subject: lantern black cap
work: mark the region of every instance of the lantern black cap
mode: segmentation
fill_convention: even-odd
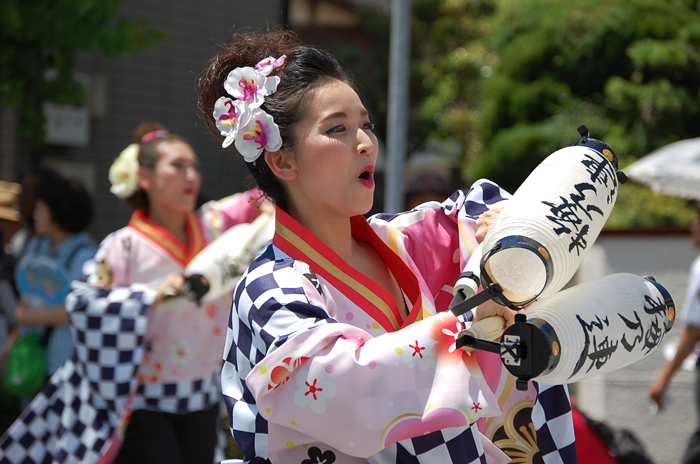
[[[624,184],[628,179],[624,173],[618,170],[619,168],[619,163],[616,154],[609,145],[599,140],[591,138],[588,130],[585,125],[582,125],[577,128],[581,138],[574,146],[585,146],[594,150],[604,156],[610,161],[617,175],[618,181]]]

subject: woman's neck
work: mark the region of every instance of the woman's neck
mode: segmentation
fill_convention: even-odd
[[[156,225],[164,228],[178,240],[187,247],[189,243],[186,225],[186,215],[179,211],[174,211],[162,208],[159,208],[151,206],[148,213],[149,220]]]
[[[288,213],[298,222],[308,229],[321,241],[348,263],[353,266],[354,259],[355,241],[352,236],[351,229],[350,218],[338,216],[311,211],[307,209],[299,209],[290,204]]]

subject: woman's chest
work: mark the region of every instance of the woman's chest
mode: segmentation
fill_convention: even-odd
[[[385,261],[373,247],[367,244],[361,244],[357,255],[358,259],[355,266],[357,271],[368,278],[372,282],[376,283],[385,292],[382,296],[391,306],[392,302],[404,319],[408,314],[408,308],[401,288],[397,279],[392,272]]]

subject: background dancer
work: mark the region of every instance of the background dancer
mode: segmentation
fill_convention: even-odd
[[[110,170],[111,191],[134,207],[135,211],[128,226],[113,233],[103,240],[93,260],[85,265],[85,281],[74,283],[74,289],[67,299],[67,307],[76,335],[76,356],[61,368],[18,421],[9,430],[0,447],[0,462],[20,462],[30,452],[36,456],[24,437],[28,428],[40,438],[48,431],[50,436],[42,451],[53,459],[86,462],[103,462],[196,463],[211,464],[214,458],[218,427],[220,388],[218,379],[231,297],[223,297],[200,307],[184,298],[166,299],[166,295],[176,293],[183,284],[182,272],[189,261],[212,240],[231,226],[252,220],[259,215],[255,192],[248,192],[207,203],[195,211],[195,204],[201,183],[197,155],[184,139],[161,126],[146,125],[137,128],[133,143],[120,154]]]

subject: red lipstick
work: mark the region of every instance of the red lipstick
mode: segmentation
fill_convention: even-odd
[[[375,170],[373,165],[367,165],[360,173],[358,178],[362,184],[369,188],[374,187],[374,180],[373,178],[374,174],[374,170]]]

